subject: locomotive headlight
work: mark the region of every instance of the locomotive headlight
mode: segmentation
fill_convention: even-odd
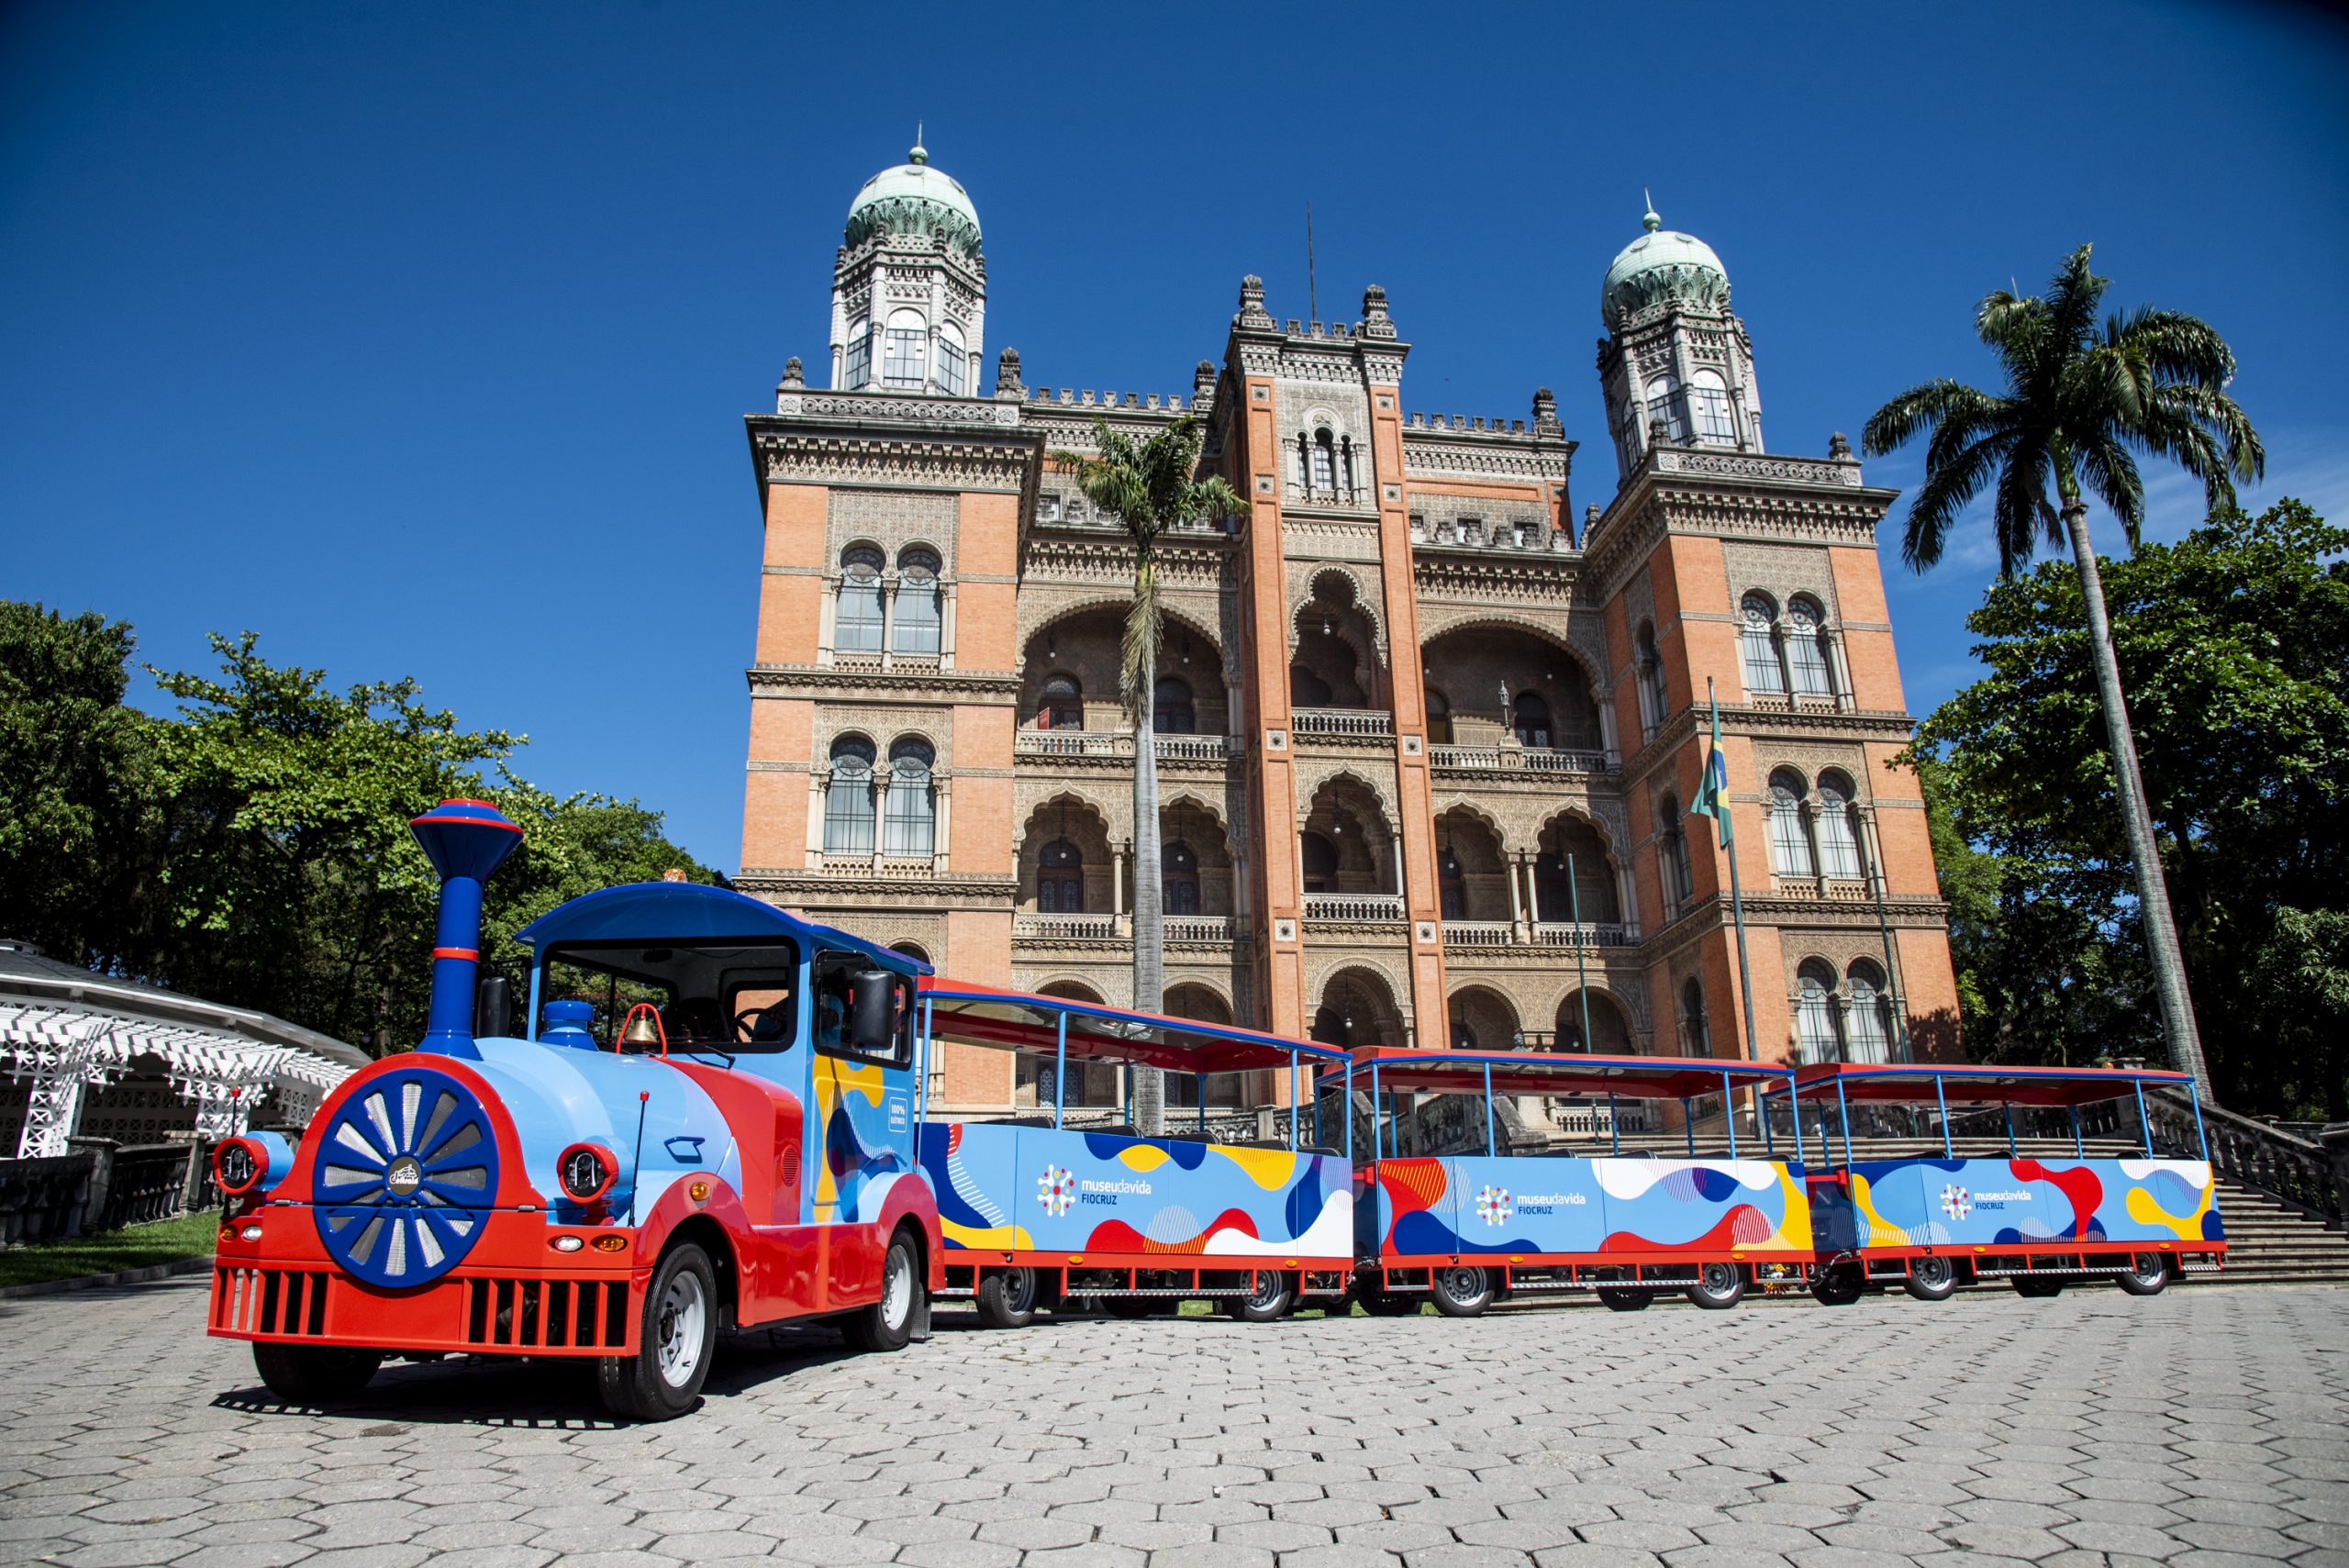
[[[584,1245],[583,1239],[577,1235],[562,1234],[552,1238],[550,1243],[551,1247],[559,1252],[570,1253],[581,1251]]]
[[[249,1242],[260,1240],[263,1233],[262,1225],[257,1224],[247,1224],[240,1229],[239,1234],[242,1240]]]
[[[268,1168],[267,1154],[252,1140],[239,1136],[223,1140],[216,1148],[213,1162],[216,1183],[223,1193],[231,1196],[240,1196],[250,1192],[259,1184]]]
[[[565,1196],[577,1203],[589,1203],[606,1195],[618,1177],[617,1158],[600,1143],[579,1142],[566,1147],[556,1160],[557,1183]]]

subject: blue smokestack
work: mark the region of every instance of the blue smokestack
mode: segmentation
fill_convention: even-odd
[[[418,1049],[462,1058],[479,1059],[472,1032],[484,882],[519,841],[521,830],[489,803],[452,798],[411,821],[411,829],[442,881],[433,958],[433,979],[427,1030]]]

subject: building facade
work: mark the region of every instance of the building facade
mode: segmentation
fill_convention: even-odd
[[[1352,324],[1275,319],[1257,279],[1244,279],[1220,349],[1176,395],[1029,387],[1007,348],[984,395],[985,269],[975,206],[919,150],[858,194],[836,266],[828,389],[790,361],[773,411],[746,421],[765,529],[740,887],[923,957],[957,978],[1121,1003],[1130,999],[1133,735],[1122,725],[1117,655],[1133,557],[1052,456],[1091,450],[1100,425],[1143,435],[1187,414],[1205,427],[1203,469],[1227,477],[1249,510],[1164,537],[1167,627],[1156,684],[1168,1012],[1336,1041],[1876,1061],[1955,1052],[1955,988],[1916,779],[1885,765],[1909,735],[1874,535],[1895,493],[1870,486],[1840,435],[1821,459],[1772,454],[1764,445],[1754,354],[1717,255],[1653,215],[1603,277],[1598,361],[1617,480],[1609,497],[1575,507],[1571,440],[1545,388],[1521,420],[1408,411],[1401,384],[1409,347],[1375,285]],[[1748,1035],[1726,851],[1693,803],[1709,740],[1709,693],[1719,700],[1753,1003]],[[945,1064],[942,1105],[974,1112],[1034,1103],[1039,1086],[1004,1057],[969,1051]],[[1275,1098],[1278,1084],[1214,1084],[1211,1101]],[[1070,1083],[1070,1099],[1113,1100],[1115,1084]]]

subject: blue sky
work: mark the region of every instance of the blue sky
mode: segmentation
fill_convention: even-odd
[[[1653,192],[1662,216],[1720,252],[1754,338],[1771,446],[1812,454],[1911,381],[1991,373],[1969,330],[1972,303],[2011,278],[2037,287],[2069,247],[2093,239],[2117,303],[2156,302],[2211,319],[2239,352],[2237,393],[2269,443],[2268,484],[2349,518],[2349,36],[2312,10],[2239,6],[1572,7],[838,7],[696,5],[16,6],[0,12],[0,594],[132,620],[151,662],[200,665],[206,631],[260,630],[265,653],[351,681],[411,673],[467,724],[528,732],[519,770],[545,786],[640,795],[705,860],[736,865],[760,521],[740,416],[768,401],[787,354],[824,357],[830,265],[850,197],[926,123],[932,160],[971,188],[987,235],[990,349],[1018,346],[1030,384],[1174,392],[1219,350],[1241,273],[1263,273],[1276,317],[1307,315],[1302,209],[1313,202],[1322,316],[1351,319],[1365,283],[1383,284],[1408,339],[1407,407],[1524,417],[1536,385],[1553,385],[1578,454],[1575,506],[1614,491],[1593,365],[1598,280]],[[1980,537],[1921,580],[1885,554],[1912,710],[1921,715],[1969,675],[1964,627],[1993,562]],[[2192,487],[2156,484],[2154,533],[2171,537],[2199,517]],[[1872,482],[1913,485],[1920,458],[1873,462]]]

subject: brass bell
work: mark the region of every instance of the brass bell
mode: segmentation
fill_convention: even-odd
[[[618,1043],[621,1051],[648,1050],[656,1047],[665,1055],[667,1048],[664,1030],[657,1011],[651,1004],[640,1003],[631,1008],[625,1021]]]

